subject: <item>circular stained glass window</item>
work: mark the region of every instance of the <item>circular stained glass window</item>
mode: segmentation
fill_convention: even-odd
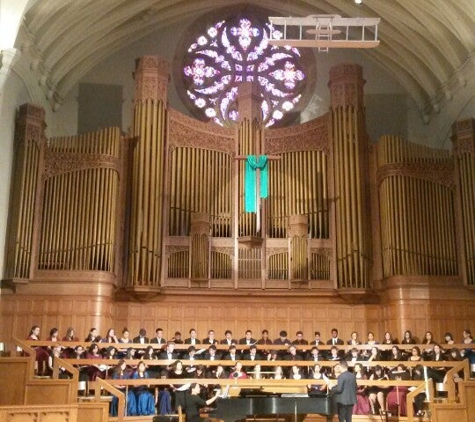
[[[194,115],[204,120],[211,120],[220,125],[228,126],[239,119],[237,103],[238,87],[241,82],[252,82],[259,86],[262,99],[261,107],[263,124],[268,127],[281,125],[295,119],[307,100],[309,73],[313,73],[313,68],[304,64],[309,59],[303,60],[301,51],[292,47],[277,47],[269,44],[269,25],[261,18],[247,14],[242,14],[203,25],[201,30],[183,41],[183,53],[178,53],[177,57],[181,56],[182,60],[176,60],[175,77],[179,77],[181,84],[179,91],[182,98]]]

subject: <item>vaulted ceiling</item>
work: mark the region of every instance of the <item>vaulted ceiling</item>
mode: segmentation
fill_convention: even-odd
[[[440,101],[451,99],[453,90],[465,85],[467,72],[463,68],[475,60],[475,0],[363,0],[363,5],[356,5],[353,0],[260,0],[242,2],[248,4],[253,4],[275,11],[274,16],[305,16],[313,14],[338,14],[345,17],[381,17],[379,32],[381,42],[379,47],[363,52],[394,76],[414,99],[423,115],[427,118],[440,107]],[[33,59],[30,67],[38,72],[40,82],[48,91],[53,103],[60,104],[73,86],[94,66],[118,50],[158,29],[213,10],[218,6],[232,6],[236,4],[234,0],[35,0],[26,14],[19,41],[27,44]]]

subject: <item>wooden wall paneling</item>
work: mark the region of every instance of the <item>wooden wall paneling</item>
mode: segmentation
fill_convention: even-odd
[[[58,406],[24,406],[20,408],[18,407],[3,407],[0,411],[0,422],[74,422],[77,420],[78,410],[78,405],[70,405],[68,406],[61,406],[59,409]],[[92,420],[100,422],[105,422],[105,420],[93,418],[95,419],[89,419],[87,422]]]
[[[29,405],[38,405],[42,404],[55,405],[66,405],[71,403],[73,397],[72,388],[77,388],[77,386],[73,385],[71,380],[31,380],[26,383],[25,390],[25,399],[24,404]]]
[[[2,375],[2,380],[0,383],[0,406],[17,405],[23,404],[25,399],[25,386],[29,376],[29,358],[0,358],[0,372]]]
[[[86,403],[83,402],[78,404],[77,417],[77,422],[92,422],[90,421],[99,422],[107,422],[109,419],[109,403],[100,402],[96,402]]]

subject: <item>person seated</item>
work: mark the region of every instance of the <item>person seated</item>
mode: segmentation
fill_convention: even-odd
[[[157,328],[155,332],[155,337],[150,340],[150,343],[154,344],[163,345],[163,346],[168,343],[167,342],[163,335],[163,329],[161,328]]]
[[[224,357],[224,360],[227,360],[236,361],[240,359],[240,356],[238,352],[237,353],[236,345],[233,344],[229,347],[228,352]]]
[[[283,357],[284,360],[291,361],[299,361],[303,360],[302,356],[297,352],[297,350],[296,346],[292,344],[289,347],[286,354]]]
[[[392,336],[393,335],[389,332],[385,332],[383,340],[381,344],[387,345],[398,344],[398,340]]]
[[[183,410],[186,415],[186,422],[200,422],[200,408],[208,406],[214,402],[218,397],[220,392],[218,390],[212,398],[205,400],[200,396],[202,390],[200,384],[196,383],[191,385],[190,392],[186,396],[186,405]]]
[[[289,379],[298,380],[303,379],[304,377],[304,376],[300,367],[296,365],[295,365],[290,368],[290,370]]]
[[[85,342],[93,342],[95,343],[100,342],[102,336],[98,335],[98,330],[94,327],[90,329],[90,330],[87,337],[86,336]]]
[[[48,358],[47,366],[47,370],[45,371],[45,375],[48,376],[52,377],[53,376],[54,368],[54,360],[57,358],[61,358],[62,348],[58,345],[53,347]],[[63,367],[59,367],[58,379],[69,379],[72,377],[71,376]]]
[[[308,345],[309,343],[308,341],[304,339],[304,336],[302,331],[297,331],[296,334],[296,339],[292,341],[292,344],[297,345]]]
[[[311,383],[307,385],[309,397],[313,397],[317,396],[322,396],[326,395],[327,390],[327,386],[326,381],[325,383],[313,384]],[[325,381],[325,377],[326,377],[322,371],[322,368],[320,364],[315,364],[309,372],[308,379],[313,380]]]
[[[370,405],[368,395],[368,387],[365,385],[358,385],[357,390],[357,401],[353,408],[353,414],[358,415],[368,415],[370,412]],[[356,380],[367,380],[368,377],[364,368],[359,362],[354,365],[354,371]]]
[[[406,398],[409,391],[407,386],[396,386],[390,388],[387,395],[387,411],[393,415],[400,416],[407,416],[407,404]],[[389,377],[391,380],[395,380],[399,381],[404,380],[410,380],[410,375],[406,368],[403,364],[399,364],[394,370],[390,372]]]
[[[352,331],[350,338],[347,343],[349,345],[356,346],[361,344],[360,340],[359,339],[358,333],[355,330],[353,333]]]
[[[195,346],[189,346],[186,352],[187,353],[183,355],[183,360],[196,361],[200,359],[200,355],[196,354],[196,350]],[[191,376],[195,373],[196,369],[196,365],[192,363],[186,367],[185,371]]]
[[[355,362],[365,360],[363,356],[360,352],[356,347],[353,347],[350,351],[345,357],[344,359],[348,362]]]
[[[133,343],[142,344],[148,344],[150,343],[150,339],[147,336],[146,330],[143,328],[142,327],[139,331],[139,335],[135,337],[134,336]]]
[[[254,361],[263,359],[263,358],[258,351],[256,346],[255,345],[251,345],[248,351],[248,352],[243,355],[243,360]]]
[[[123,380],[130,379],[131,374],[127,367],[125,360],[121,359],[115,367],[112,375],[112,379],[117,380]],[[129,388],[126,398],[126,402],[127,416],[136,416],[136,411],[137,407],[134,392]],[[118,398],[114,394],[110,407],[110,416],[117,417],[118,415]],[[127,390],[126,386],[114,385],[114,387],[125,393]]]
[[[410,345],[414,344],[418,344],[417,343],[410,330],[406,330],[404,333],[403,338],[401,342],[401,344],[408,344]]]
[[[339,345],[343,345],[344,343],[344,341],[338,337],[338,330],[335,328],[334,327],[331,331],[331,338],[325,343],[328,345],[332,345],[334,346]]]
[[[220,341],[220,344],[231,346],[233,344],[237,344],[237,342],[233,337],[232,331],[228,329],[228,330],[225,331],[225,337],[224,339]]]
[[[421,351],[419,347],[418,346],[414,346],[411,350],[411,354],[408,359],[408,361],[422,361]]]
[[[310,341],[310,345],[314,345],[316,346],[323,345],[325,344],[323,340],[321,339],[321,335],[320,331],[315,331],[314,334],[314,339],[311,343]]]
[[[202,344],[209,345],[214,345],[219,343],[215,337],[215,333],[214,330],[209,330],[208,333],[208,337],[202,340]]]
[[[175,343],[171,341],[170,340],[167,344],[166,348],[158,355],[159,359],[166,360],[174,361],[178,359],[178,355],[175,351]]]
[[[385,398],[388,388],[374,385],[368,388],[370,406],[371,408],[371,414],[375,415],[379,405],[379,413],[385,416],[387,411]],[[380,365],[376,365],[373,370],[368,380],[387,380],[389,379],[383,369]]]
[[[449,345],[455,344],[454,338],[452,334],[453,333],[447,332],[444,335],[444,344]]]
[[[283,369],[281,366],[276,366],[274,369],[272,379],[276,379],[278,380],[285,379],[285,377]]]
[[[185,339],[185,344],[195,345],[200,344],[201,344],[201,342],[197,337],[197,333],[195,329],[193,328],[192,327],[189,331],[190,338]]]
[[[106,374],[107,365],[103,364],[92,364],[88,366],[88,373],[89,381],[94,381],[98,377],[104,379]],[[103,357],[100,353],[99,347],[96,343],[92,343],[89,348],[86,354],[86,359],[103,359]]]
[[[445,361],[446,357],[443,348],[438,344],[434,344],[432,349],[430,353],[425,354],[424,360],[438,362]],[[443,383],[447,372],[446,368],[442,367],[428,367],[428,374],[429,378],[432,378],[434,383]]]
[[[252,331],[248,329],[245,333],[245,336],[239,340],[239,344],[243,345],[247,345],[249,346],[257,343],[257,340],[252,337]]]
[[[319,350],[317,346],[313,346],[310,351],[310,353],[308,353],[305,360],[311,361],[315,362],[323,360],[323,356],[321,355]]]
[[[426,395],[424,391],[415,396],[414,401],[414,412],[415,416],[420,417],[424,416],[425,414],[424,408],[424,404],[426,400]],[[412,380],[424,380],[424,369],[422,365],[417,365],[412,372]],[[411,387],[407,390],[412,391],[417,387]]]
[[[73,328],[72,327],[68,327],[68,328],[65,335],[62,339],[62,342],[79,342],[79,337],[75,336],[75,332]],[[74,352],[74,348],[70,347],[67,347],[63,352],[64,357],[69,358],[74,358],[75,354]]]
[[[176,331],[173,338],[170,340],[172,341],[176,344],[184,344],[184,341],[181,336],[181,332],[180,331]]]
[[[140,385],[134,386],[132,390],[135,395],[136,403],[136,415],[140,416],[155,415],[155,406],[158,401],[158,394],[155,395],[155,399],[148,386],[144,384]],[[132,379],[137,379],[144,380],[150,378],[148,373],[146,370],[146,365],[144,361],[140,361],[137,367],[137,370],[132,374]]]
[[[245,379],[249,378],[247,374],[243,369],[243,367],[242,362],[238,361],[235,365],[232,371],[229,376],[229,378],[234,379]]]
[[[407,360],[407,357],[403,355],[403,354],[399,347],[395,345],[394,345],[389,352],[390,352],[389,356],[387,358],[388,361],[398,361]]]
[[[103,337],[100,341],[100,343],[118,343],[118,340],[115,334],[115,330],[113,328],[109,328],[105,337]]]
[[[342,356],[341,357],[341,353],[338,348],[339,347],[333,346],[332,346],[328,355],[327,356],[327,360],[334,361],[336,361],[341,360]]]
[[[370,351],[369,355],[366,359],[366,361],[370,362],[375,361],[380,361],[382,360],[381,355],[381,353],[378,347],[373,346]]]
[[[143,354],[141,359],[144,360],[149,361],[154,360],[158,360],[158,357],[153,346],[149,345],[150,346],[147,346]],[[159,377],[161,373],[161,369],[159,365],[155,365],[148,363],[148,372],[150,377],[153,378],[157,378]]]

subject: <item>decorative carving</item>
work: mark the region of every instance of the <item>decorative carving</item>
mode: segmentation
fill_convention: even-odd
[[[232,247],[211,247],[211,251],[213,252],[220,253],[227,255],[233,258],[234,256],[234,248]]]
[[[165,255],[168,259],[171,254],[179,252],[189,251],[189,246],[170,245],[167,245],[165,251]]]
[[[43,178],[46,179],[62,173],[94,168],[109,168],[120,172],[121,163],[119,158],[101,154],[85,154],[61,152],[54,152],[47,149],[45,153],[45,166],[43,174]]]
[[[329,140],[329,114],[300,125],[278,129],[265,130],[265,150],[268,155],[297,151],[315,150],[322,151],[327,155],[331,155],[331,150]]]
[[[169,77],[169,64],[164,60],[155,56],[145,56],[136,60],[136,71],[133,73],[136,80],[135,87],[135,103],[148,100],[157,101],[162,101],[166,103],[168,94],[167,92]]]
[[[437,183],[448,187],[451,189],[455,189],[454,174],[454,165],[452,161],[445,163],[392,163],[378,169],[377,174],[378,187],[384,179],[393,176],[400,176],[417,178]]]
[[[169,148],[178,147],[189,147],[200,148],[230,153],[234,153],[235,130],[231,129],[222,128],[213,123],[204,123],[192,118],[186,116],[174,110],[170,110],[169,115]]]
[[[332,108],[352,106],[356,106],[363,107],[364,101],[363,89],[365,82],[363,78],[362,67],[356,64],[343,64],[341,65],[333,66],[330,70],[330,77],[329,86],[331,94],[331,100]]]
[[[288,248],[270,247],[272,248],[266,248],[266,258],[267,260],[272,256],[284,253],[286,254],[290,253],[289,252]]]
[[[470,134],[463,136],[458,136],[458,133],[454,142],[454,151],[455,155],[460,156],[466,154],[475,154],[475,138],[474,134]]]
[[[310,248],[310,254],[316,254],[328,257],[330,259],[332,258],[333,254],[333,250],[330,248]]]

